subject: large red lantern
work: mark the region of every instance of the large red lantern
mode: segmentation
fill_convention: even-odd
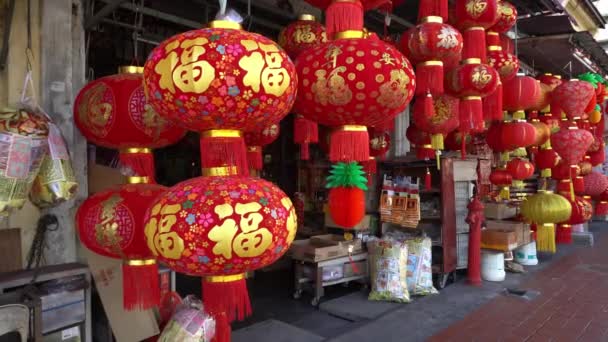
[[[584,177],[585,189],[584,194],[592,197],[597,198],[608,189],[608,177],[600,172],[595,171]]]
[[[278,187],[263,179],[238,176],[228,177],[200,177],[177,184],[155,200],[150,206],[145,221],[145,235],[148,247],[157,258],[173,270],[193,276],[203,276],[203,297],[206,310],[215,316],[218,324],[216,339],[223,342],[230,341],[228,323],[237,318],[241,319],[251,312],[245,281],[245,273],[273,263],[287,251],[296,234],[297,222],[295,211],[291,201]]]
[[[486,141],[492,150],[499,152],[506,152],[514,150],[518,148],[524,148],[534,144],[536,137],[536,132],[535,127],[531,124],[522,120],[516,120],[509,122],[494,122],[490,127],[486,135]]]
[[[121,161],[137,175],[153,177],[154,162],[152,154],[149,149],[162,147],[175,143],[185,135],[185,130],[174,125],[156,112],[148,103],[146,99],[142,82],[143,78],[142,74],[143,68],[129,66],[120,68],[120,74],[103,77],[87,84],[79,93],[75,100],[74,109],[74,120],[76,125],[87,140],[97,145],[120,150]]]
[[[315,16],[308,14],[299,15],[299,19],[291,23],[282,30],[279,35],[279,45],[284,48],[291,58],[295,60],[302,52],[310,48],[315,47],[327,41],[325,30],[325,28],[321,23],[317,22]]]
[[[488,29],[499,33],[504,33],[510,30],[515,24],[517,20],[517,16],[518,12],[514,5],[507,1],[498,1],[498,19],[495,25]]]
[[[331,137],[330,154],[330,161],[367,161],[369,157],[367,126],[374,127],[394,117],[405,109],[413,96],[416,83],[414,73],[409,62],[398,50],[382,41],[363,37],[363,31],[338,34],[338,39],[308,51],[306,55],[299,58],[297,62],[297,68],[300,78],[298,95],[295,107],[296,112],[311,120],[324,125],[335,127]]]
[[[540,86],[537,80],[528,76],[517,76],[510,80],[503,82],[503,105],[504,109],[513,112],[526,110],[534,106],[538,101],[541,94],[540,91]]]
[[[569,119],[583,118],[587,115],[585,110],[589,103],[595,96],[595,89],[591,83],[574,79],[565,82],[555,88],[552,93],[552,100],[551,105],[563,110]]]
[[[457,0],[455,6],[455,15],[458,28],[465,29],[473,27],[481,27],[485,29],[489,29],[495,25],[499,19],[498,2],[497,0]]]
[[[149,250],[144,234],[144,218],[146,211],[156,197],[165,192],[167,188],[159,185],[143,184],[128,184],[114,187],[108,190],[96,193],[83,202],[76,213],[76,222],[80,240],[87,248],[98,254],[113,258],[123,259],[123,296],[125,306],[128,310],[137,309],[147,309],[159,304],[160,296],[157,265],[154,254]]]
[[[507,81],[515,77],[519,67],[519,61],[517,57],[503,50],[502,46],[500,44],[499,34],[496,32],[487,32],[487,38],[488,50],[487,54],[488,64],[496,69],[502,80]]]
[[[566,129],[562,129],[551,136],[551,145],[564,161],[567,165],[575,165],[582,161],[587,150],[593,141],[593,135],[588,131],[576,128],[574,125]]]
[[[239,24],[226,21],[215,21],[210,23],[210,28],[195,30],[179,34],[170,38],[153,50],[145,65],[144,80],[149,102],[160,115],[190,130],[201,132],[201,160],[204,167],[236,166],[240,175],[248,172],[242,131],[262,130],[270,122],[279,122],[291,109],[297,89],[297,76],[293,62],[278,45],[264,36],[242,30]]]
[[[246,132],[244,136],[245,142],[247,146],[247,159],[249,164],[249,168],[256,171],[262,170],[263,164],[262,151],[263,147],[270,144],[276,140],[280,133],[280,124],[274,123],[269,125],[260,131],[250,132]]]
[[[530,178],[534,173],[535,169],[533,164],[527,160],[520,158],[514,158],[508,162],[506,168],[508,172],[512,175],[513,179],[513,186],[520,189],[524,187],[524,180]]]

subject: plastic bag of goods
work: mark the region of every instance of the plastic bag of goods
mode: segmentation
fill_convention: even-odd
[[[432,242],[430,238],[426,237],[417,237],[406,240],[408,248],[407,275],[407,282],[408,290],[411,295],[428,295],[438,293],[436,289],[433,287],[432,272]]]
[[[407,261],[408,251],[406,243],[397,241],[392,239],[383,239],[368,242],[368,252],[370,263],[370,270],[372,290],[369,296],[369,300],[388,301],[406,303],[410,301],[410,297],[407,286]]]
[[[171,319],[164,329],[158,341],[161,342],[210,342],[215,335],[215,320],[209,314],[205,312],[201,301],[193,296],[187,296],[177,308]]]
[[[49,130],[47,118],[33,110],[18,110],[6,108],[0,111],[0,215],[7,216],[12,210],[19,209],[25,204],[35,179],[39,172],[42,161],[48,150],[47,140]]]
[[[34,182],[30,196],[30,200],[37,206],[41,208],[53,207],[71,199],[75,196],[78,188],[68,151],[64,140],[58,127],[51,123],[49,126],[49,132],[48,141],[49,151],[45,156],[42,162],[39,173]]]

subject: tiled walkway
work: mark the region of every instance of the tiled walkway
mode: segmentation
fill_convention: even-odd
[[[581,248],[572,254],[557,261],[546,269],[536,274],[521,285],[521,289],[540,291],[539,295],[531,300],[510,296],[500,295],[458,322],[433,337],[429,341],[528,341],[608,341],[608,234],[603,234],[593,247]]]

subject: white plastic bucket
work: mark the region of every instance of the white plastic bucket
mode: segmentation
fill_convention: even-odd
[[[487,281],[500,282],[505,280],[506,274],[504,268],[504,253],[495,251],[483,250],[481,256],[481,278]]]
[[[526,266],[533,266],[538,264],[537,253],[536,243],[537,242],[533,241],[515,250],[515,261],[520,264]]]

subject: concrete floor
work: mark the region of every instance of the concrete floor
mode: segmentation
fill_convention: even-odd
[[[363,317],[338,317],[323,311],[323,304],[320,310],[311,306],[310,301],[311,297],[304,295],[299,301],[292,298],[293,293],[292,272],[257,272],[255,278],[249,281],[249,288],[254,312],[253,316],[242,322],[235,322],[232,329],[237,331],[271,319],[279,321],[313,334],[309,341],[318,341],[318,336],[331,342],[374,341],[424,341],[459,321],[485,303],[505,293],[505,289],[518,289],[521,283],[565,256],[588,246],[559,246],[556,255],[539,255],[540,262],[538,266],[526,268],[527,274],[516,274],[508,273],[506,281],[499,283],[484,282],[481,287],[473,287],[466,284],[465,275],[461,273],[454,284],[449,285],[437,295],[417,298],[412,303],[388,306],[386,311],[371,319]],[[352,285],[346,288],[338,285],[330,288],[326,292],[325,302],[363,290],[357,285]],[[365,295],[352,296],[355,300],[344,301],[341,311],[349,311],[366,310],[365,305],[373,305],[365,299]],[[242,330],[241,341],[245,335],[248,342],[265,341],[264,334],[254,333],[247,335]],[[606,229],[607,222],[595,223],[590,226],[597,238],[603,233],[597,230],[603,225]],[[297,340],[286,337],[273,339],[274,342]],[[306,338],[296,341],[306,342]],[[276,324],[279,328],[284,325]]]

